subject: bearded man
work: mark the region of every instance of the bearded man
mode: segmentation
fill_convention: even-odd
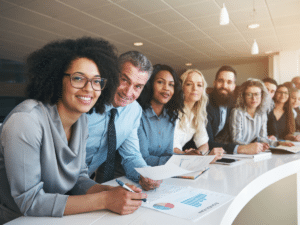
[[[234,106],[234,100],[233,95],[236,85],[237,72],[233,68],[229,66],[222,66],[216,74],[215,79],[213,84],[214,88],[209,97],[209,103],[207,107],[207,131],[209,138],[208,144],[210,149],[217,147],[222,147],[227,153],[232,154],[252,154],[258,150],[262,150],[264,146],[260,143],[251,143],[247,145],[237,145],[231,142],[230,134],[229,129],[229,119],[231,110]]]

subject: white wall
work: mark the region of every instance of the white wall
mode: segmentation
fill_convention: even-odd
[[[242,210],[235,220],[233,225],[241,225],[239,224],[248,225],[258,224],[287,225],[293,225],[297,224],[297,176],[298,175],[294,174],[279,181],[266,188],[255,196]]]
[[[244,82],[249,78],[255,78],[262,79],[268,76],[269,70],[268,66],[269,62],[268,58],[266,58],[256,62],[246,63],[248,64],[231,65],[237,72],[237,80],[236,85],[240,85]],[[204,70],[199,69],[203,74],[208,84],[208,88],[213,86],[213,82],[215,78],[216,73],[218,70],[222,65],[220,67]]]
[[[272,77],[280,84],[285,83],[283,82],[291,81],[292,78],[300,75],[299,69],[300,63],[300,50],[295,50],[297,51],[283,51],[281,52],[277,55],[272,56],[269,58],[270,62],[271,65],[272,63],[272,69],[270,66],[269,71],[270,77]]]

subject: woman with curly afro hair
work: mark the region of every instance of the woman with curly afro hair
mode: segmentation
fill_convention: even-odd
[[[53,42],[32,53],[27,59],[28,73],[30,80],[27,90],[29,99],[18,105],[6,118],[0,128],[0,224],[7,222],[20,216],[47,216],[60,217],[64,215],[80,213],[104,209],[108,209],[121,214],[129,214],[136,210],[141,204],[141,200],[131,200],[145,198],[144,194],[138,193],[131,193],[127,195],[127,191],[120,187],[115,188],[98,184],[89,178],[85,161],[85,152],[88,129],[86,113],[94,109],[101,114],[104,110],[105,105],[109,105],[113,99],[115,91],[119,84],[116,49],[110,43],[102,39],[86,38],[81,38],[76,40],[65,40]],[[141,192],[141,190],[131,186],[137,192]]]

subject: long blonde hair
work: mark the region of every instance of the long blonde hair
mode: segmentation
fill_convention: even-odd
[[[187,129],[186,125],[187,125],[185,121],[188,120],[192,112],[194,115],[194,117],[192,121],[192,124],[197,131],[199,130],[201,126],[200,125],[204,123],[206,126],[207,122],[207,115],[206,108],[208,101],[208,96],[206,92],[207,84],[207,83],[202,73],[202,72],[197,69],[189,69],[181,75],[180,79],[182,83],[182,87],[183,87],[188,76],[189,75],[194,72],[199,74],[202,78],[203,82],[203,92],[200,100],[195,103],[190,113],[186,107],[183,108],[184,113],[180,113],[179,116],[180,119],[179,126],[182,130],[186,130]]]

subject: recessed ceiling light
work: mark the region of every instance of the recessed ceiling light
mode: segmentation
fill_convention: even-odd
[[[248,29],[255,29],[261,26],[259,25],[261,24],[254,23],[249,25],[248,24]]]
[[[187,63],[184,65],[188,66],[192,66],[192,63]]]
[[[135,41],[134,46],[142,46],[144,44],[141,42],[136,42]]]

